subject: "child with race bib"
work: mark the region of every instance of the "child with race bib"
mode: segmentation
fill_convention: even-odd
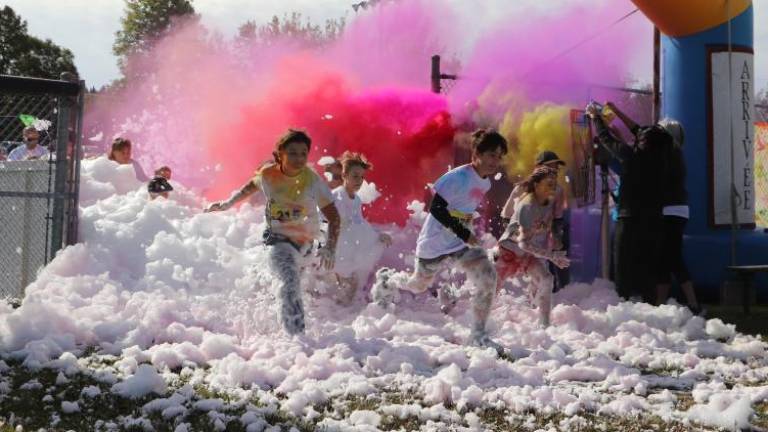
[[[267,163],[256,172],[255,176],[225,201],[213,203],[206,211],[219,211],[226,210],[260,189],[267,199],[265,218],[268,226],[264,234],[265,244],[270,247],[269,255],[272,271],[280,283],[281,321],[288,334],[302,334],[305,329],[304,312],[301,293],[300,278],[304,259],[311,252],[313,241],[320,236],[319,209],[329,224],[328,234],[325,245],[318,251],[322,267],[329,271],[333,267],[335,250],[339,232],[339,215],[334,203],[333,195],[324,180],[306,165],[311,145],[311,139],[305,132],[291,129],[278,140],[273,154],[274,162]]]

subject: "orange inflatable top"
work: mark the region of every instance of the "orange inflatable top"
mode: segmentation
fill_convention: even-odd
[[[751,0],[631,0],[665,35],[677,37],[691,35],[715,27],[744,12],[752,4]]]

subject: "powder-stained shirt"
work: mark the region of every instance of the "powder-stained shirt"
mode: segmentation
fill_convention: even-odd
[[[471,165],[463,165],[448,172],[439,178],[433,188],[435,193],[443,197],[446,201],[451,215],[463,221],[471,231],[471,220],[474,213],[483,200],[486,193],[491,188],[490,179],[480,177]],[[425,259],[434,258],[463,249],[466,245],[456,234],[439,222],[433,215],[429,214],[421,230],[417,241],[416,256]]]
[[[519,242],[524,242],[539,249],[549,249],[549,237],[551,230],[552,222],[554,215],[554,202],[550,201],[546,205],[542,205],[536,202],[532,193],[528,193],[519,198],[515,204],[514,213],[506,230],[500,240],[500,246],[510,250],[522,252],[519,246]],[[519,238],[520,233],[524,234],[526,238]]]
[[[268,164],[257,171],[252,181],[264,194],[267,200],[266,211],[266,220],[272,233],[284,236],[299,244],[306,244],[318,237],[320,232],[319,221],[319,209],[333,203],[332,193],[324,181],[313,171],[306,166],[296,176],[286,176],[277,164]]]

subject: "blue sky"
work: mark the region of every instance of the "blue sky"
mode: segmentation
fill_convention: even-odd
[[[30,33],[39,37],[52,39],[56,43],[69,48],[74,52],[76,65],[89,86],[99,87],[118,77],[118,70],[111,49],[123,10],[123,0],[0,0],[0,5],[9,5],[27,21]],[[234,34],[240,24],[249,19],[264,23],[274,16],[297,10],[317,22],[327,18],[345,16],[349,19],[355,17],[351,7],[353,0],[194,0],[193,5],[206,25],[219,31],[228,37]],[[753,0],[755,12],[755,46],[756,90],[768,88],[768,25],[759,25],[768,22],[768,0]],[[564,3],[569,0],[515,0],[515,4],[508,0],[444,0],[452,3],[459,8],[465,8],[468,14],[481,19],[492,20],[498,17],[497,8],[520,7],[525,4],[554,9],[558,3]],[[638,59],[639,71],[636,78],[642,81],[650,81],[650,59]],[[645,19],[638,14],[636,19]]]

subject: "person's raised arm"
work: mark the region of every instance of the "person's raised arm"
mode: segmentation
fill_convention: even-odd
[[[610,154],[611,158],[623,161],[625,155],[632,151],[632,147],[615,135],[608,127],[598,108],[591,104],[589,105],[586,112],[592,120],[595,128],[597,143]]]
[[[611,102],[606,102],[606,106],[612,110],[616,115],[634,135],[639,127],[639,126],[636,122],[625,113],[619,109],[616,105]]]
[[[228,209],[235,205],[237,202],[241,201],[259,190],[258,186],[251,180],[245,184],[239,189],[237,191],[233,192],[229,199],[222,201],[212,203],[205,211],[208,212],[223,211]]]
[[[522,195],[520,186],[515,186],[509,196],[506,202],[501,211],[500,215],[502,219],[511,219],[514,214],[514,209],[515,201]]]

